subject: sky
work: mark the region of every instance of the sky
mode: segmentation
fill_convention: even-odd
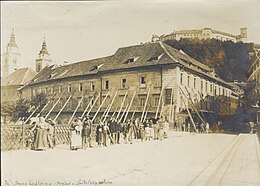
[[[65,61],[69,63],[112,55],[118,48],[148,42],[150,41],[153,34],[161,35],[170,33],[174,30],[187,29],[196,29],[209,27],[235,35],[239,35],[241,27],[247,27],[248,31],[248,42],[260,43],[260,0],[156,0],[121,0],[123,1],[115,0],[113,1],[91,1],[69,2],[1,2],[1,54],[2,54],[9,40],[12,28],[14,29],[17,44],[19,48],[21,55],[18,61],[19,67],[29,67],[35,70],[35,60],[38,56],[44,37],[46,38],[47,48],[55,64],[63,64]]]

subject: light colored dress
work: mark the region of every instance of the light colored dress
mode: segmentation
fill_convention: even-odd
[[[71,132],[71,149],[75,149],[82,148],[82,139],[81,135],[82,129],[82,123],[77,122],[77,123],[74,124],[73,129]]]

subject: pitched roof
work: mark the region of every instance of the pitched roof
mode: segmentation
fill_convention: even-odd
[[[33,70],[30,68],[21,68],[19,69],[18,69],[14,72],[6,77],[1,79],[1,86],[5,86],[18,85],[24,85],[32,79],[37,73]]]
[[[127,69],[139,67],[145,67],[157,65],[174,64],[179,64],[194,71],[201,73],[210,77],[210,73],[214,70],[207,66],[195,60],[185,53],[181,52],[162,42],[156,42],[154,43],[149,43],[119,48],[114,55],[106,57],[84,61],[79,62],[68,65],[57,67],[52,66],[46,67],[36,75],[33,79],[29,84],[32,84],[52,80],[70,77],[95,74],[109,71]],[[219,78],[217,79],[214,77],[217,80],[222,80]]]

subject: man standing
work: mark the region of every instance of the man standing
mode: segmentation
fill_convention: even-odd
[[[92,147],[91,144],[91,121],[88,116],[87,116],[84,121],[83,123],[82,134],[82,148],[85,149],[86,149],[87,146]]]
[[[54,124],[55,126],[54,120],[53,122],[50,118],[48,121],[48,131],[47,140],[49,144],[49,147],[53,149],[54,145],[53,143],[54,129]]]

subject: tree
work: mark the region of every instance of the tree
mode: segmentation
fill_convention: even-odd
[[[31,105],[35,107],[35,108],[39,107],[38,109],[39,113],[47,103],[48,101],[47,96],[43,93],[39,93],[41,94],[38,94],[34,97],[33,98],[31,101]]]
[[[22,98],[18,100],[17,100],[15,104],[13,105],[8,105],[10,106],[6,109],[7,113],[11,115],[12,117],[12,121],[16,121],[20,118],[24,117],[28,117],[29,114],[28,111],[30,107],[30,101]]]

